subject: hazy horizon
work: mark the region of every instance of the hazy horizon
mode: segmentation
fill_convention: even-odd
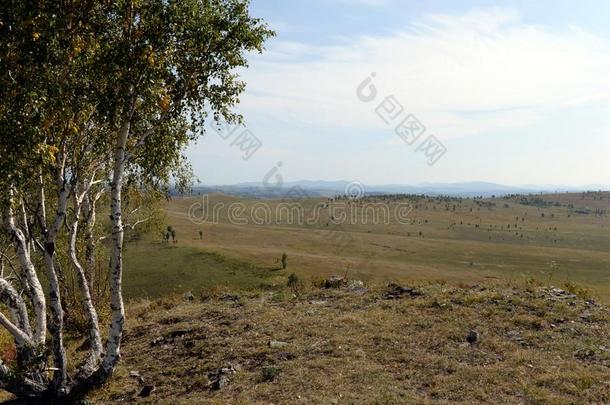
[[[592,187],[596,189],[590,191],[599,191],[598,188],[605,192],[610,190],[610,184],[596,184],[592,183],[588,184],[532,184],[525,183],[519,184],[501,183],[492,181],[480,180],[466,180],[457,182],[426,182],[400,183],[361,183],[370,186],[410,186],[417,187],[422,186],[445,185],[455,185],[480,184],[493,185],[518,188],[583,188]],[[308,179],[304,178],[287,181],[287,184],[308,182],[317,183],[339,183],[343,182],[348,183],[357,180],[347,179]],[[242,181],[231,183],[208,183],[203,181],[194,183],[195,186],[237,186],[247,184],[264,184],[259,180],[253,180],[251,181]]]

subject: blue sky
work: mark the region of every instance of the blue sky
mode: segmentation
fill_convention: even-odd
[[[610,184],[610,23],[610,1],[433,1],[361,0],[252,0],[252,15],[265,19],[277,33],[264,54],[252,56],[250,68],[241,75],[249,83],[238,107],[250,132],[263,144],[247,161],[231,137],[226,140],[211,131],[187,152],[203,184],[231,184],[248,181],[260,181],[280,161],[283,180],[348,180],[371,184],[484,181],[512,184],[569,185]],[[394,131],[397,124],[411,113],[427,130],[413,145],[406,144]],[[418,147],[433,134],[447,151],[433,166]],[[363,103],[357,96],[357,87],[374,71],[375,100]],[[375,111],[381,105],[392,112],[385,115],[386,123]]]

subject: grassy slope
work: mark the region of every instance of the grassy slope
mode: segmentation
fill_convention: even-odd
[[[130,244],[125,255],[124,288],[126,299],[137,297],[158,297],[173,293],[181,293],[192,290],[197,291],[203,288],[228,285],[247,289],[263,287],[272,275],[274,269],[262,268],[249,263],[225,257],[215,253],[204,252],[200,249],[186,246],[180,246],[158,242],[143,241],[136,244]]]
[[[570,214],[569,204],[579,207],[610,209],[610,194],[606,193],[601,201],[578,193],[544,197],[549,201],[559,201],[565,206],[540,208],[501,199],[489,200],[497,205],[488,209],[466,200],[458,206],[455,212],[446,210],[443,203],[423,202],[410,215],[414,223],[409,225],[394,223],[387,225],[327,225],[323,217],[319,224],[299,226],[282,223],[262,226],[230,224],[224,215],[218,224],[196,224],[189,220],[188,214],[191,204],[201,201],[197,198],[176,198],[167,207],[167,222],[178,230],[179,247],[201,249],[222,254],[264,269],[273,267],[283,251],[289,255],[290,269],[306,279],[324,277],[349,270],[349,274],[360,279],[380,282],[392,280],[415,281],[443,280],[450,282],[478,282],[493,277],[522,283],[531,278],[561,285],[567,281],[588,286],[599,297],[607,301],[610,295],[610,217]],[[135,281],[156,265],[156,259],[147,256],[139,258],[137,264],[128,269]],[[250,208],[261,200],[240,200],[225,196],[213,196],[212,200],[229,204],[238,200]],[[204,270],[194,259],[184,263],[183,269],[193,266]],[[321,200],[307,200],[304,205],[312,207]],[[279,201],[267,201],[273,208]],[[203,240],[199,240],[199,230],[203,231]],[[149,280],[158,284],[158,277]],[[172,283],[183,284],[179,278]],[[129,260],[139,255],[127,255]],[[551,263],[557,264],[554,271]]]
[[[123,361],[113,382],[91,398],[99,403],[132,402],[173,404],[226,403],[417,403],[442,402],[483,403],[608,403],[610,399],[610,326],[608,309],[576,298],[556,298],[547,290],[537,288],[527,291],[506,287],[488,287],[454,288],[441,285],[426,285],[422,296],[392,301],[382,299],[382,290],[373,290],[362,295],[344,290],[311,290],[294,297],[285,290],[256,294],[248,293],[234,299],[216,295],[192,302],[168,299],[133,303],[129,309]],[[208,390],[207,372],[226,366],[229,361],[239,370],[227,387],[217,391]],[[132,370],[138,370],[148,384],[154,384],[157,390],[147,399],[136,398],[142,386],[128,374]],[[282,369],[279,377],[270,382],[263,381],[263,370],[267,365]],[[472,328],[480,333],[480,340],[474,344],[466,343],[466,336]],[[287,341],[287,346],[277,349],[268,347],[269,340]],[[159,337],[165,338],[161,344],[152,347],[150,342]]]

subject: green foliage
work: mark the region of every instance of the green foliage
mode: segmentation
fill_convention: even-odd
[[[296,286],[300,283],[300,279],[298,277],[295,273],[291,273],[288,277],[287,287],[292,287]]]
[[[264,382],[271,382],[275,380],[281,373],[281,369],[277,367],[273,366],[268,366],[263,368],[262,373],[262,378]]]
[[[582,299],[590,299],[591,297],[591,292],[590,290],[586,288],[570,282],[568,282],[564,284],[564,288],[569,292],[577,296]]]
[[[262,21],[248,16],[248,2],[233,0],[161,2],[153,0],[135,2],[127,1],[111,2],[101,8],[105,11],[100,16],[102,23],[95,30],[101,46],[94,59],[104,83],[99,92],[104,115],[110,118],[109,124],[117,129],[128,114],[132,119],[132,130],[138,139],[146,136],[146,142],[133,152],[130,174],[139,181],[158,186],[167,185],[171,174],[179,188],[185,188],[191,175],[190,170],[185,164],[184,147],[203,132],[204,122],[210,117],[232,121],[242,119],[231,110],[245,86],[234,70],[247,66],[246,52],[261,51],[265,40],[273,34]]]
[[[73,269],[80,266],[65,259],[69,247],[65,223],[74,219],[79,226],[75,250],[91,279],[100,268],[89,262],[92,249],[97,253],[105,249],[91,243],[111,234],[119,235],[115,252],[121,251],[122,237],[105,222],[88,230],[82,202],[108,189],[123,190],[121,198],[116,193],[112,201],[100,200],[100,210],[114,205],[114,218],[121,217],[128,240],[141,241],[143,233],[155,229],[160,232],[160,217],[157,203],[169,190],[170,184],[185,191],[194,177],[184,153],[188,143],[202,135],[205,121],[240,121],[241,117],[233,111],[245,86],[237,71],[246,67],[248,53],[262,51],[265,40],[273,35],[264,22],[249,15],[248,2],[240,0],[160,0],[76,1],[52,1],[3,2],[0,8],[0,202],[0,212],[12,205],[19,214],[17,227],[24,229],[32,250],[34,265],[43,267],[34,242],[47,243],[58,268],[64,309],[52,309],[57,314],[68,312],[67,321],[78,329],[85,329],[75,308],[83,302],[76,292]],[[163,238],[177,243],[176,230],[168,228]],[[93,297],[102,304],[106,296],[103,292]],[[46,373],[31,380],[46,382]],[[53,385],[50,390],[63,391],[65,387]],[[60,207],[59,201],[69,201],[68,208]],[[95,278],[96,287],[105,280]]]
[[[119,129],[127,120],[131,125],[127,185],[138,189],[146,185],[167,189],[172,178],[178,188],[185,189],[193,175],[183,155],[186,145],[203,132],[204,122],[209,119],[237,121],[242,118],[232,111],[245,85],[234,70],[247,66],[247,52],[262,51],[265,40],[273,35],[264,22],[248,15],[248,2],[237,0],[192,0],[161,2],[156,0],[124,1],[112,2],[73,2],[67,5],[62,2],[9,2],[0,8],[0,119],[0,157],[0,183],[11,184],[19,189],[53,166],[58,152],[69,151],[72,161],[69,165],[81,165],[88,155],[108,159]]]

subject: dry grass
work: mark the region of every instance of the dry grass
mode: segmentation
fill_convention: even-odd
[[[166,206],[167,223],[179,231],[179,247],[201,249],[263,268],[272,267],[285,251],[288,255],[288,268],[304,278],[326,277],[349,268],[351,276],[376,283],[394,280],[407,282],[438,281],[476,283],[491,279],[499,279],[522,283],[531,278],[554,284],[570,282],[585,286],[606,303],[610,303],[610,216],[577,215],[565,204],[572,204],[575,208],[604,209],[610,212],[610,193],[605,193],[603,200],[595,200],[590,196],[584,199],[578,194],[546,196],[547,201],[561,202],[562,206],[543,208],[500,199],[482,201],[496,206],[482,207],[472,200],[464,200],[453,210],[454,203],[446,204],[434,200],[415,203],[409,199],[404,201],[418,206],[409,214],[412,224],[401,224],[394,220],[387,224],[350,224],[334,225],[325,219],[326,211],[322,210],[319,224],[291,225],[283,222],[264,225],[234,225],[222,214],[218,223],[195,224],[188,217],[192,204],[201,204],[201,197],[175,198]],[[135,251],[126,254],[139,262],[129,270],[140,284],[145,283],[150,269],[158,268],[157,261]],[[243,203],[247,213],[262,200],[211,195],[209,205]],[[301,201],[309,216],[317,204],[326,204],[322,198]],[[281,200],[264,200],[274,211]],[[203,239],[199,239],[199,231],[203,231]],[[394,201],[388,205],[394,209]]]
[[[184,302],[180,297],[131,303],[129,309],[123,361],[114,380],[91,398],[96,403],[132,402],[177,404],[182,403],[433,403],[608,403],[610,399],[610,319],[607,307],[573,296],[558,295],[540,287],[521,290],[510,287],[479,286],[458,288],[435,284],[420,287],[424,295],[385,301],[382,287],[360,294],[344,290],[327,290],[312,288],[294,295],[288,290],[230,295],[220,292],[209,293],[191,302]],[[238,370],[228,385],[217,391],[209,390],[208,372],[232,364]],[[142,385],[128,374],[136,370],[157,390],[148,398],[138,398]],[[472,329],[479,333],[479,341],[471,344],[465,340]],[[286,346],[271,349],[268,344],[272,340],[287,342]]]

